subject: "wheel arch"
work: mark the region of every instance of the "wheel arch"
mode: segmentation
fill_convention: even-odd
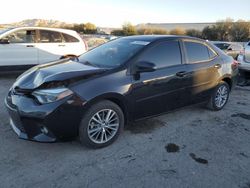
[[[232,88],[232,79],[229,77],[227,76],[223,78],[220,80],[225,82],[229,85],[230,91]]]
[[[129,111],[128,103],[124,96],[120,94],[114,93],[107,93],[96,97],[92,99],[86,103],[86,108],[88,108],[94,104],[101,101],[106,100],[108,100],[114,103],[120,107],[123,112],[124,116],[125,125],[130,121],[131,117]]]

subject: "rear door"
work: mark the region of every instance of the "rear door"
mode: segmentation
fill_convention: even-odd
[[[3,66],[10,66],[14,69],[19,69],[20,67],[18,66],[30,66],[38,64],[38,50],[36,46],[36,31],[27,29],[28,30],[22,29],[24,30],[13,31],[15,32],[11,33],[4,37],[5,38],[9,40],[9,44],[0,44],[0,65]]]
[[[185,54],[186,56],[187,67],[186,68],[186,80],[188,84],[188,87],[186,87],[185,94],[184,98],[186,98],[186,104],[190,104],[197,103],[207,100],[210,96],[213,88],[216,86],[218,81],[221,76],[221,68],[222,60],[218,56],[216,52],[204,42],[196,40],[185,39],[187,40],[183,40]]]
[[[153,62],[156,66],[156,70],[153,72],[147,72],[141,73],[133,78],[132,93],[134,101],[134,118],[138,119],[159,114],[181,106],[182,106],[180,99],[180,93],[184,90],[183,83],[183,78],[176,76],[177,73],[185,71],[185,66],[182,62],[182,58],[179,41],[177,40],[173,40],[171,41],[166,41],[158,43],[146,50],[144,52],[139,58],[136,62],[142,61]]]
[[[39,64],[40,64],[56,60],[63,56],[65,52],[65,44],[63,43],[63,39],[61,33],[59,32],[47,30],[39,30],[39,39],[37,45],[37,46],[39,49],[38,56],[38,60]]]

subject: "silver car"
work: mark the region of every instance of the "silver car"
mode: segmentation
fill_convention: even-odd
[[[243,51],[238,57],[237,59],[240,64],[239,67],[240,74],[239,81],[239,83],[237,84],[241,85],[245,85],[250,84],[250,40],[245,46],[245,47]]]

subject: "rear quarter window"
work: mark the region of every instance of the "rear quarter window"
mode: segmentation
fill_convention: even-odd
[[[210,49],[205,45],[199,42],[188,41],[184,41],[184,43],[187,55],[188,61],[190,63],[197,63],[201,62],[208,61],[217,55]]]
[[[64,40],[66,43],[71,43],[78,42],[80,41],[76,38],[70,35],[63,33],[62,33]]]

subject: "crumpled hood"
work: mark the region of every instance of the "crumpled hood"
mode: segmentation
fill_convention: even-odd
[[[40,86],[45,83],[56,81],[62,81],[74,78],[81,77],[89,78],[93,75],[96,75],[104,72],[106,69],[99,68],[91,66],[85,65],[81,63],[73,61],[66,59],[68,60],[61,60],[50,63],[39,65],[32,68],[25,72],[20,76],[18,77],[16,82],[14,83],[13,88],[19,87],[17,88],[28,90],[32,90]]]

